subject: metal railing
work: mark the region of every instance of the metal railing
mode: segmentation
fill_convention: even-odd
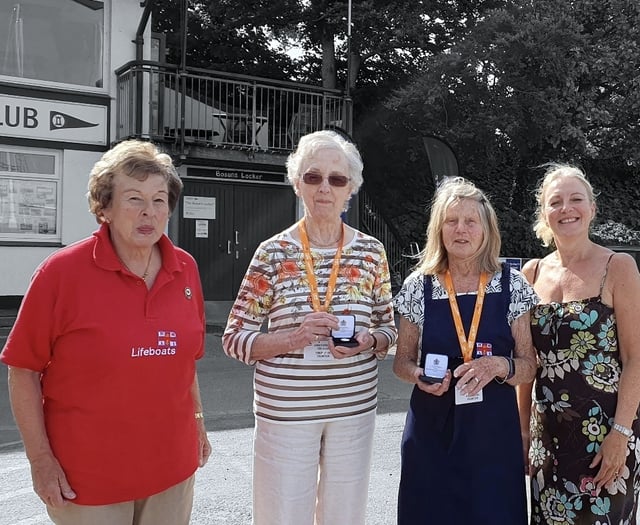
[[[309,132],[334,127],[351,134],[351,100],[340,91],[294,83],[200,69],[189,69],[182,71],[176,66],[147,61],[132,61],[117,70],[117,140],[128,138],[144,138],[167,143],[175,143],[179,152],[184,152],[186,145],[235,149],[247,149],[286,153],[294,149],[300,137]],[[365,191],[359,193],[360,205],[360,227],[384,243],[387,252],[394,291],[398,288],[414,262],[405,253],[397,235],[385,221]]]
[[[381,241],[385,247],[390,270],[392,287],[394,294],[398,291],[405,277],[408,275],[416,261],[411,255],[407,253],[400,240],[398,235],[383,217],[373,202],[371,198],[363,188],[359,191],[360,221],[360,226],[362,230]]]
[[[229,148],[244,148],[287,152],[293,149],[302,135],[317,130],[334,127],[351,133],[351,101],[339,91],[290,82],[278,81],[208,70],[192,69],[181,71],[175,66],[146,61],[133,61],[116,71],[118,91],[117,102],[117,140],[132,137],[147,137],[153,140],[172,141],[179,143],[198,143],[206,146]]]

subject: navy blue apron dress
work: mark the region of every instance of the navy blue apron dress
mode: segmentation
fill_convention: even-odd
[[[523,455],[515,388],[492,381],[483,387],[483,402],[455,406],[454,378],[447,393],[440,397],[428,394],[414,387],[406,420],[402,443],[402,462],[398,504],[398,525],[526,525],[527,511]],[[433,300],[431,276],[424,276],[425,309],[421,361],[423,367],[426,353],[447,354],[452,372],[463,360],[448,299]],[[491,343],[493,355],[511,356],[515,343],[506,317],[510,301],[509,268],[503,265],[501,284],[503,293],[486,293],[473,356],[477,357],[478,343]],[[476,299],[476,294],[456,296],[467,336]]]

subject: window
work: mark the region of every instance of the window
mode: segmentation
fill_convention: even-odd
[[[60,153],[55,151],[9,148],[2,146],[0,150],[0,241],[30,241],[59,242],[61,238],[59,229],[61,208],[60,203]]]
[[[95,0],[10,0],[0,2],[0,75],[29,79],[49,81],[86,86],[102,87],[103,79],[103,50],[104,2]]]

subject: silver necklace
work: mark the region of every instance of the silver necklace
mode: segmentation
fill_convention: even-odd
[[[337,239],[326,244],[322,243],[320,243],[311,238],[309,238],[310,242],[316,247],[322,248],[326,248],[334,246],[338,243],[339,239],[339,236]]]
[[[335,246],[339,241],[342,235],[342,230],[341,230],[338,236],[335,240],[331,241],[328,243],[324,243],[318,242],[315,240],[309,235],[308,236],[309,240],[313,245],[317,247],[324,248]]]
[[[150,265],[154,250],[153,247],[152,247],[146,266],[142,276],[139,276],[145,283],[148,276],[149,275]],[[133,272],[120,256],[119,258],[120,260],[124,266],[128,271],[134,275],[138,276],[139,275],[137,273]]]

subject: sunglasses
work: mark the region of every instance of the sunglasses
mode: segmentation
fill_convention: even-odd
[[[344,187],[348,184],[350,180],[348,177],[341,175],[329,175],[327,178],[329,185],[336,187]],[[315,173],[308,172],[303,174],[302,179],[304,183],[311,185],[320,185],[324,179],[322,175]]]

